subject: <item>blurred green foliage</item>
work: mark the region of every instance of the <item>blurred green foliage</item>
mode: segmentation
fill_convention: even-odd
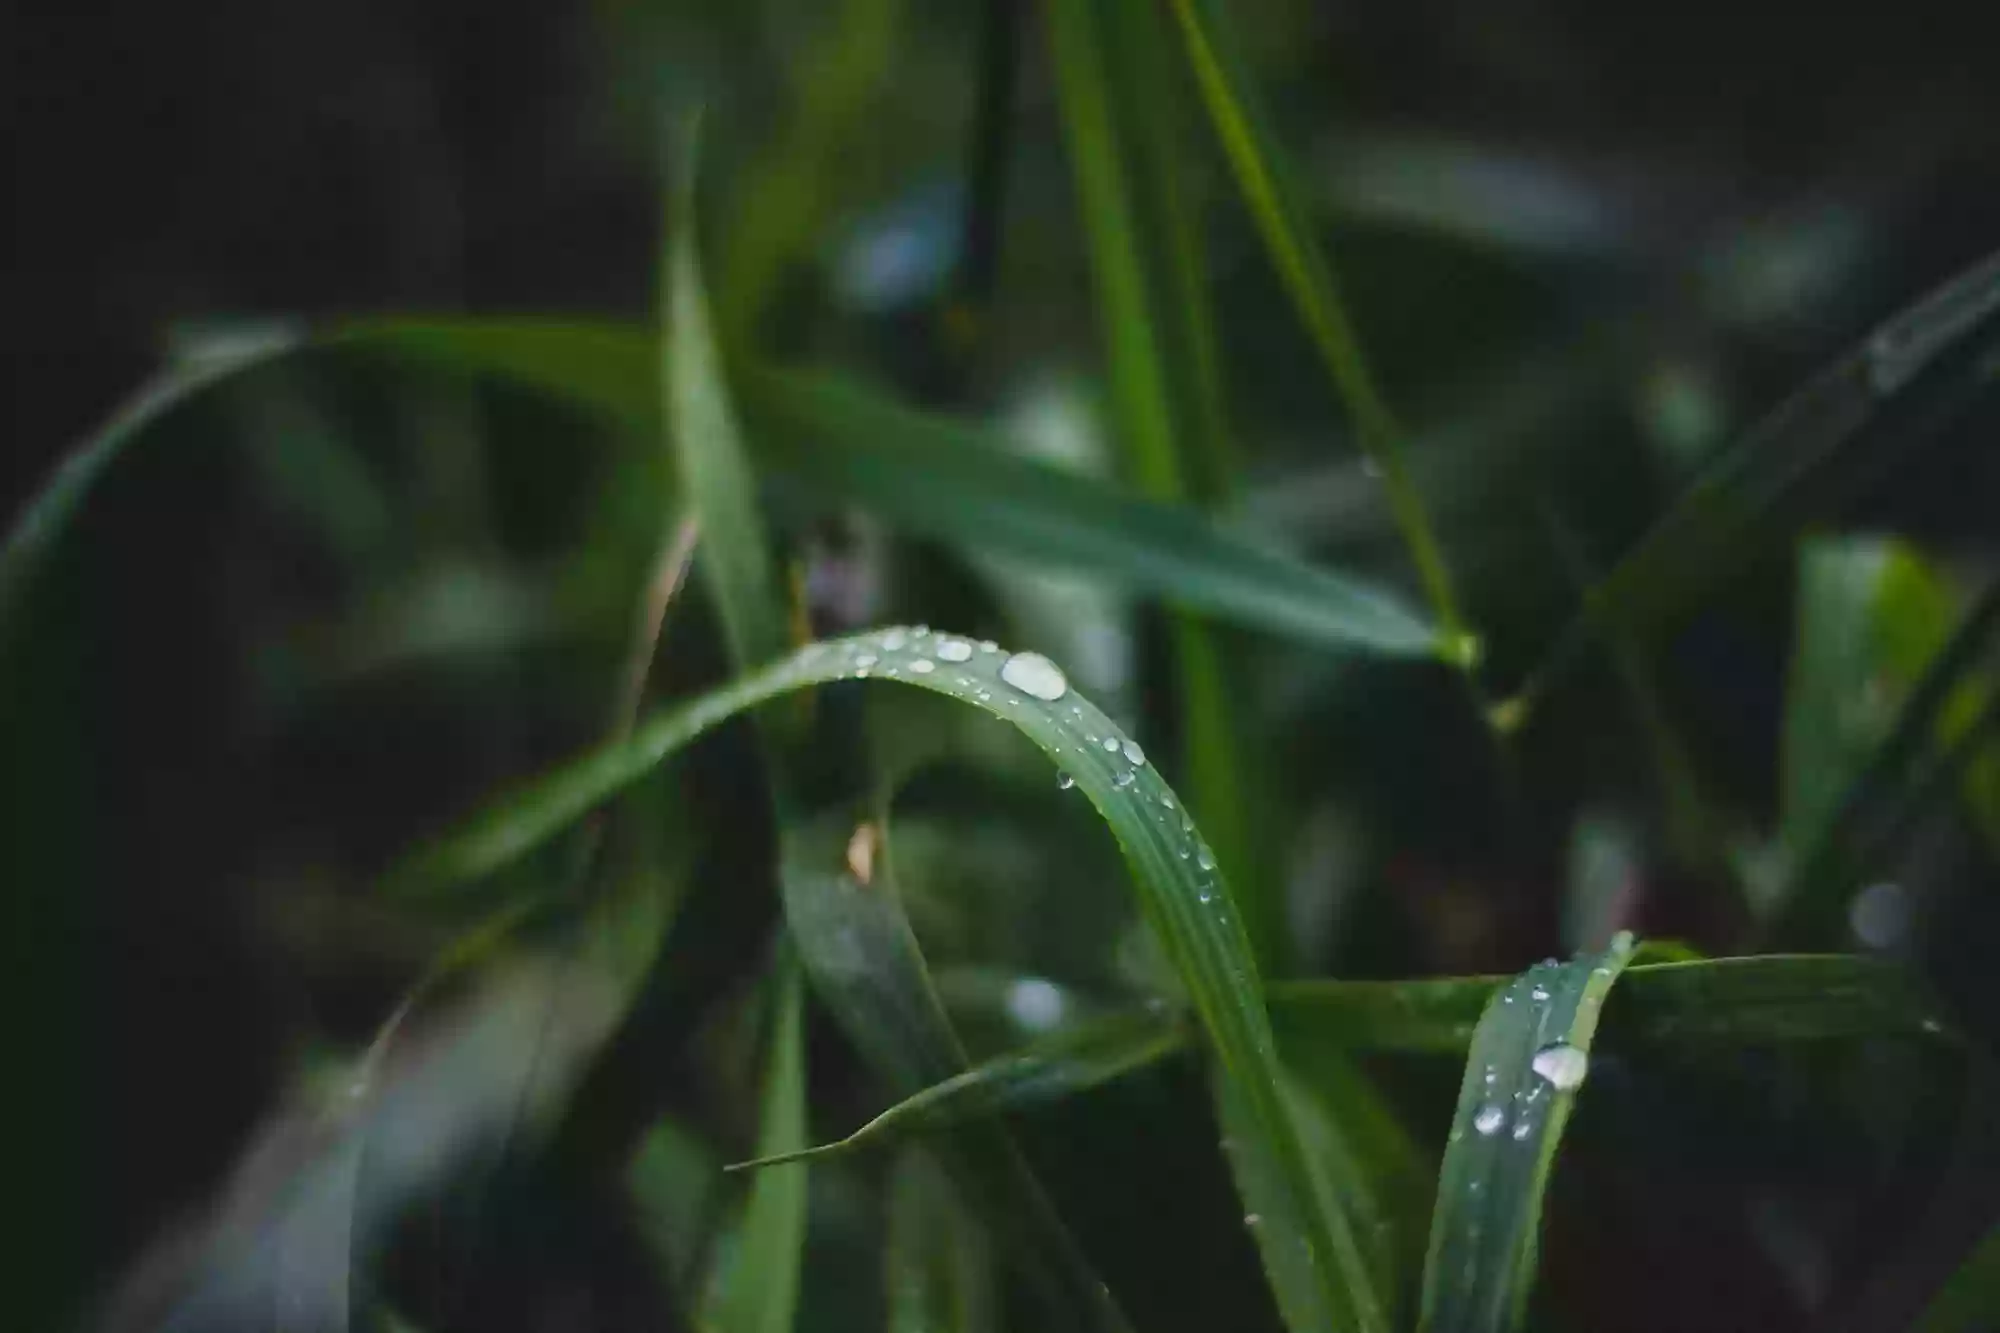
[[[28,18],[10,52],[24,110],[15,449],[0,472],[0,866],[14,1086],[5,1178],[30,1221],[8,1327],[495,1330],[1981,1328],[1997,1325],[2000,751],[1994,379],[2000,355],[1993,87],[1957,55],[1990,47],[1990,16],[1778,17],[1143,0],[601,3],[571,11],[223,6],[202,41],[140,8]]]

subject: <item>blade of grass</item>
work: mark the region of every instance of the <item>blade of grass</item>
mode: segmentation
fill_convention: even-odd
[[[778,1157],[763,1157],[726,1168],[731,1170],[758,1169],[791,1161],[827,1159],[863,1149],[887,1147],[904,1139],[1078,1095],[1186,1048],[1186,1036],[1168,1016],[1148,1011],[1109,1017],[1076,1026],[1007,1056],[985,1062],[903,1099],[845,1138]]]
[[[873,1068],[901,1096],[963,1070],[965,1056],[929,983],[928,970],[886,873],[874,884],[872,846],[854,843],[856,824],[839,799],[811,788],[803,713],[792,711],[785,727],[766,730],[765,747],[780,817],[780,882],[788,932],[817,994]],[[667,327],[676,349],[667,366],[668,408],[690,501],[710,535],[712,582],[738,668],[774,655],[784,647],[784,609],[768,567],[768,549],[750,464],[734,428],[720,360],[709,328],[693,232],[690,141],[680,223],[670,241]],[[1121,1333],[1127,1325],[1105,1285],[1096,1277],[1001,1126],[987,1123],[947,1148],[947,1164],[1004,1231],[1012,1253],[1059,1312],[1082,1312],[1087,1327]],[[796,1248],[766,1257],[787,1266],[794,1284],[801,1255]],[[862,825],[863,834],[880,836],[876,825]]]
[[[1370,372],[1338,292],[1331,265],[1313,239],[1310,218],[1256,96],[1255,85],[1221,5],[1212,0],[1173,0],[1173,8],[1204,103],[1265,246],[1349,413],[1361,448],[1380,470],[1393,513],[1441,631],[1444,655],[1469,673],[1479,652],[1460,612],[1448,567],[1403,455],[1403,432]]]
[[[1424,1283],[1420,1329],[1463,1333],[1520,1328],[1537,1268],[1542,1200],[1565,1122],[1588,1067],[1588,1056],[1601,1005],[1633,950],[1631,935],[1622,933],[1607,952],[1561,965],[1543,964],[1514,979],[1488,1003],[1469,1055],[1440,1174]]]
[[[1052,4],[1048,14],[1069,149],[1089,234],[1101,322],[1110,346],[1115,404],[1127,469],[1144,495],[1163,501],[1222,501],[1228,482],[1226,418],[1196,244],[1171,139],[1173,101],[1166,95],[1161,37],[1151,6],[1120,0]],[[1184,614],[1173,617],[1172,640],[1178,667],[1188,795],[1211,835],[1218,859],[1234,873],[1244,907],[1246,929],[1264,966],[1287,971],[1279,882],[1250,826],[1256,770],[1243,761],[1244,744],[1228,683],[1230,668],[1211,629]]]
[[[789,1333],[796,1313],[807,1220],[808,1180],[805,1172],[767,1173],[753,1182],[732,1253],[716,1278],[708,1305],[709,1323],[721,1333]],[[757,1144],[760,1154],[781,1154],[803,1148],[807,1134],[802,977],[797,963],[786,949],[769,981],[772,1013]]]
[[[890,1176],[884,1267],[888,1333],[986,1333],[1000,1327],[997,1293],[986,1245],[978,1225],[952,1193],[948,1180],[922,1151],[908,1151],[900,1156]]]
[[[1630,633],[1642,634],[1667,622],[1719,575],[1740,569],[1747,551],[1795,531],[1800,515],[1779,512],[1806,484],[1842,482],[1831,474],[1847,467],[1844,484],[1851,487],[1901,443],[1896,432],[1879,429],[1894,411],[1917,417],[1927,397],[1952,407],[1990,384],[1994,376],[1995,316],[2000,310],[2000,253],[1973,265],[1898,314],[1767,416],[1704,471],[1631,551],[1588,593],[1586,610],[1572,618],[1510,705],[1517,717],[1526,718],[1581,655],[1599,617],[1612,617]]]
[[[1305,1155],[1281,1090],[1280,1071],[1255,965],[1229,892],[1204,841],[1158,773],[1102,712],[1070,688],[1055,665],[1033,654],[1008,655],[948,635],[900,628],[816,645],[641,724],[629,741],[595,750],[488,809],[457,832],[419,851],[393,878],[405,889],[422,889],[494,868],[538,844],[709,728],[748,708],[814,684],[861,678],[886,679],[948,695],[1009,722],[1061,765],[1109,824],[1130,867],[1138,903],[1184,983],[1216,1061],[1218,1077],[1244,1108],[1240,1135],[1275,1168],[1245,1203],[1285,1245],[1309,1257],[1326,1309],[1345,1309],[1369,1281],[1349,1238],[1336,1249],[1335,1223],[1304,1193]]]
[[[1436,630],[1391,593],[1264,547],[1188,509],[1146,501],[1008,454],[982,429],[926,415],[829,377],[766,370],[746,373],[746,410],[768,474],[796,483],[821,504],[861,504],[908,530],[968,549],[993,551],[1104,576],[1126,586],[1239,624],[1322,645],[1399,656],[1423,656],[1436,652]],[[548,319],[377,319],[331,326],[317,343],[489,375],[569,401],[649,440],[658,429],[657,347],[652,335],[633,326]],[[195,374],[171,374],[145,390],[76,450],[15,521],[0,549],[0,624],[10,614],[17,588],[87,494],[96,477],[157,418],[232,374],[306,343],[281,340]]]

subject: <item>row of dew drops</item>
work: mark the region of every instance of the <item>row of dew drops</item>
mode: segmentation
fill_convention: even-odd
[[[853,679],[934,677],[952,668],[951,682],[982,704],[994,704],[995,693],[971,664],[977,659],[1001,658],[996,678],[1012,692],[1001,692],[1000,703],[1017,708],[1023,696],[1054,706],[1071,695],[1067,677],[1056,663],[1035,652],[1006,653],[992,640],[976,641],[932,630],[927,624],[810,645],[800,661],[804,670],[813,671],[828,650],[842,653]],[[1166,830],[1180,859],[1193,861],[1204,874],[1196,895],[1203,904],[1215,903],[1220,894],[1211,875],[1217,865],[1212,851],[1162,783],[1156,798],[1137,788],[1138,771],[1146,765],[1146,755],[1138,743],[1117,733],[1094,705],[1087,711],[1079,696],[1065,708],[1049,711],[1073,735],[1071,751],[1082,756],[1087,746],[1100,748],[1106,755],[1130,765],[1113,773],[1116,788],[1133,792],[1140,802],[1158,801],[1153,821]],[[1059,772],[1058,783],[1063,790],[1073,789],[1076,781],[1066,772]],[[1169,821],[1177,818],[1180,827],[1176,839]],[[1108,734],[1100,736],[1095,729],[1100,723]]]
[[[1526,1141],[1538,1126],[1537,1107],[1546,1093],[1572,1092],[1582,1085],[1589,1072],[1588,1052],[1562,1039],[1541,1046],[1531,1058],[1530,1067],[1537,1078],[1524,1088],[1517,1088],[1511,1099],[1514,1107],[1510,1135],[1514,1141]],[[1540,976],[1560,966],[1550,958],[1508,986],[1500,998],[1504,1006],[1518,1003],[1524,986],[1527,1000],[1536,1006],[1549,1004],[1552,994]],[[1500,1100],[1490,1100],[1481,1105],[1470,1121],[1474,1133],[1491,1138],[1509,1126],[1509,1108]],[[1490,1096],[1498,1080],[1498,1069],[1489,1062],[1481,1076]],[[1612,973],[1608,964],[1600,963],[1591,970],[1594,979],[1604,979]],[[1587,991],[1579,1002],[1586,1007],[1598,1004],[1596,992]],[[1460,1127],[1454,1127],[1449,1137],[1453,1143],[1462,1140],[1465,1131]],[[1628,934],[1613,946],[1614,951],[1630,946]]]

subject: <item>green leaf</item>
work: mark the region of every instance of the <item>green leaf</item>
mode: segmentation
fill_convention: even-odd
[[[1143,915],[1156,933],[1198,1015],[1226,1095],[1240,1107],[1238,1139],[1270,1166],[1245,1205],[1270,1220],[1259,1232],[1263,1244],[1306,1256],[1315,1274],[1312,1289],[1327,1310],[1354,1310],[1347,1324],[1377,1327],[1381,1318],[1365,1305],[1368,1277],[1345,1221],[1325,1216],[1321,1200],[1305,1197],[1306,1156],[1282,1091],[1281,1072],[1255,965],[1227,884],[1216,871],[1212,854],[1164,780],[1102,712],[1075,692],[1056,666],[1035,654],[1010,655],[945,634],[900,628],[816,645],[641,724],[628,741],[599,748],[523,789],[419,853],[396,878],[406,888],[425,888],[490,871],[540,843],[706,730],[745,709],[814,684],[861,678],[888,679],[951,696],[1009,722],[1066,770],[1110,826],[1126,858]]]
[[[807,1221],[808,1179],[805,1172],[773,1172],[755,1179],[726,1267],[718,1275],[708,1304],[709,1321],[719,1333],[787,1333],[794,1325]],[[805,1061],[802,978],[796,962],[786,950],[770,980],[773,1009],[758,1140],[759,1153],[775,1155],[798,1150],[806,1140]]]
[[[1579,658],[1600,618],[1608,617],[1634,634],[1665,625],[1718,578],[1741,570],[1746,556],[1793,533],[1805,516],[1798,496],[1811,485],[1825,495],[1854,490],[1894,459],[1906,439],[1954,412],[1993,383],[1996,312],[2000,312],[2000,254],[1993,254],[1960,274],[1877,328],[1868,338],[1768,415],[1708,467],[1645,536],[1587,595],[1585,609],[1573,618],[1516,699],[1517,711],[1531,710]]]
[[[733,1166],[730,1170],[764,1168],[788,1162],[836,1157],[859,1149],[888,1147],[908,1138],[1078,1095],[1186,1047],[1186,1034],[1165,1014],[1146,1011],[1111,1016],[1077,1025],[1013,1053],[980,1064],[902,1100],[843,1139],[777,1158],[762,1158]]]
[[[1051,6],[1050,27],[1070,153],[1088,230],[1102,326],[1110,347],[1114,404],[1128,472],[1144,494],[1162,501],[1224,500],[1230,474],[1225,410],[1197,244],[1172,131],[1176,120],[1156,10],[1142,0],[1085,0]],[[1228,681],[1235,672],[1211,629],[1186,614],[1174,618],[1172,641],[1178,666],[1188,795],[1211,835],[1219,860],[1234,874],[1252,943],[1265,966],[1287,967],[1279,880],[1251,826],[1258,772],[1244,760],[1245,743]]]
[[[770,659],[786,646],[783,607],[758,500],[755,474],[739,438],[719,355],[712,335],[697,246],[695,212],[695,132],[691,123],[681,151],[680,195],[664,258],[659,376],[685,498],[708,536],[699,564],[724,629],[732,660],[741,666]]]
[[[833,811],[789,823],[784,833],[784,862],[781,875],[788,924],[821,999],[870,1066],[898,1098],[920,1097],[926,1088],[962,1075],[967,1058],[929,981],[929,970],[899,902],[882,824]],[[1046,1295],[1052,1311],[1081,1316],[1090,1326],[1114,1331],[1127,1328],[1123,1315],[1072,1239],[1003,1126],[984,1118],[964,1121],[962,1133],[938,1148],[945,1165],[993,1225],[1028,1278]]]
[[[1603,955],[1582,957],[1566,965],[1541,964],[1515,978],[1488,1003],[1469,1054],[1439,1179],[1424,1284],[1420,1329],[1446,1333],[1520,1328],[1536,1271],[1542,1200],[1563,1128],[1584,1077],[1601,1004],[1634,949],[1630,934],[1621,934]]]
[[[1944,1019],[1917,981],[1905,970],[1874,959],[1845,955],[1767,955],[1634,965],[1627,968],[1605,1020],[1619,1042],[1637,1045],[1770,1044],[1877,1036],[1932,1036],[1946,1032]],[[1470,1048],[1478,1018],[1507,980],[1493,976],[1385,982],[1323,981],[1277,982],[1266,989],[1274,1025],[1286,1050],[1318,1042],[1351,1050],[1456,1055]]]
[[[1351,417],[1360,446],[1381,470],[1384,489],[1442,632],[1442,646],[1447,657],[1467,669],[1477,660],[1478,646],[1465,629],[1441,549],[1403,456],[1403,431],[1375,383],[1338,292],[1331,265],[1313,239],[1311,219],[1259,102],[1247,61],[1242,57],[1223,6],[1215,0],[1172,0],[1199,90],[1250,212],[1281,279]]]
[[[1912,1333],[1977,1333],[1981,1330],[1990,1330],[2000,1315],[2000,1225],[1988,1233],[1932,1300],[1912,1329]]]
[[[907,1151],[899,1157],[889,1179],[884,1270],[888,1333],[986,1333],[1000,1327],[998,1293],[982,1228],[953,1194],[948,1179],[922,1151]]]

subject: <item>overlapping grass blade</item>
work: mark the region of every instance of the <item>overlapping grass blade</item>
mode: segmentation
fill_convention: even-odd
[[[1565,1122],[1588,1069],[1588,1056],[1602,1002],[1633,951],[1631,936],[1622,934],[1603,955],[1586,956],[1564,965],[1542,964],[1517,977],[1488,1003],[1469,1055],[1440,1174],[1425,1274],[1420,1328],[1431,1333],[1477,1333],[1520,1328],[1537,1267],[1542,1199]]]
[[[741,404],[763,471],[795,482],[817,502],[867,506],[905,530],[971,549],[1023,557],[1043,565],[1094,573],[1133,589],[1225,620],[1312,643],[1397,656],[1425,656],[1438,651],[1436,630],[1392,593],[1355,578],[1315,567],[1241,536],[1188,508],[1150,502],[1010,455],[984,430],[920,413],[831,377],[767,370],[746,373]],[[630,325],[551,319],[384,319],[331,326],[316,342],[494,376],[563,399],[651,439],[658,425],[656,346],[651,335]],[[17,520],[0,551],[0,617],[8,613],[16,585],[80,504],[98,475],[158,417],[231,374],[306,344],[284,340],[186,375],[170,375],[128,404],[105,429],[82,444]]]
[[[1144,494],[1163,501],[1221,501],[1229,474],[1226,417],[1197,245],[1172,134],[1176,104],[1168,87],[1159,18],[1151,5],[1130,0],[1087,0],[1051,6],[1050,26],[1070,155],[1087,225],[1103,331],[1109,345],[1118,432],[1129,474]],[[1257,774],[1242,758],[1245,748],[1228,680],[1233,668],[1211,628],[1183,613],[1172,625],[1181,696],[1187,793],[1209,831],[1219,859],[1234,874],[1248,932],[1263,964],[1285,969],[1283,910],[1263,840],[1251,831]]]
[[[1610,617],[1631,633],[1643,634],[1673,619],[1696,593],[1741,564],[1761,544],[1791,534],[1803,516],[1792,502],[1808,484],[1835,491],[1852,487],[1891,460],[1903,441],[1897,432],[1877,429],[1893,416],[1919,416],[1927,401],[1955,408],[1993,384],[1995,348],[2000,348],[2000,253],[1975,264],[1894,317],[1761,421],[1711,465],[1626,556],[1588,593],[1586,609],[1571,621],[1518,696],[1521,708],[1531,709],[1579,657],[1600,617]]]
[[[714,1281],[708,1303],[709,1324],[720,1333],[790,1333],[796,1313],[807,1222],[808,1178],[804,1172],[768,1173],[754,1181],[734,1243]],[[799,965],[786,949],[769,979],[770,1032],[757,1143],[760,1154],[775,1155],[799,1150],[807,1140],[803,988]]]
[[[843,1139],[778,1158],[761,1158],[730,1169],[760,1168],[797,1160],[823,1159],[863,1149],[887,1147],[909,1136],[935,1133],[970,1121],[1037,1106],[1077,1095],[1186,1048],[1186,1033],[1167,1015],[1149,1012],[1115,1015],[1078,1025],[1007,1056],[985,1062],[908,1097]]]
[[[1303,1192],[1304,1152],[1281,1090],[1280,1071],[1256,968],[1226,884],[1215,870],[1213,854],[1143,752],[1045,660],[1030,654],[1011,655],[946,634],[901,628],[816,645],[641,724],[629,741],[600,748],[528,786],[413,857],[397,878],[407,888],[437,887],[441,879],[483,874],[535,846],[706,730],[746,709],[811,685],[859,678],[888,679],[951,696],[1011,723],[1062,766],[1109,824],[1131,869],[1138,902],[1185,985],[1218,1066],[1218,1077],[1243,1107],[1239,1137],[1275,1167],[1247,1204],[1287,1246],[1309,1258],[1330,1309],[1340,1308],[1367,1279],[1349,1245],[1335,1251],[1331,1222]]]
[[[1247,61],[1242,56],[1224,6],[1217,0],[1172,0],[1199,90],[1250,212],[1283,283],[1349,413],[1361,447],[1380,469],[1385,491],[1441,631],[1447,655],[1466,668],[1477,659],[1477,645],[1466,630],[1443,554],[1403,456],[1403,433],[1369,369],[1338,292],[1331,265],[1314,240],[1311,218],[1261,107]]]

